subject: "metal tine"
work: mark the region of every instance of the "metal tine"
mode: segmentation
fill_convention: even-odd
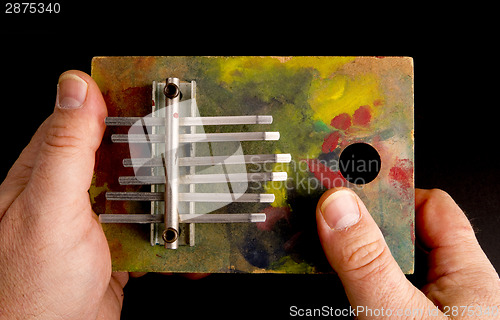
[[[164,218],[164,214],[153,215],[155,214],[99,214],[99,223],[137,223],[142,224],[159,223],[163,223]]]
[[[165,176],[121,176],[118,180],[120,185],[153,185],[164,184],[166,183]]]
[[[151,134],[147,135],[139,134],[112,134],[111,137],[111,141],[114,143],[164,143],[165,138],[165,134]]]
[[[184,202],[211,202],[215,203],[220,202],[251,202],[270,203],[274,202],[275,198],[274,194],[269,194],[245,193],[241,195],[237,195],[230,193],[179,193],[179,201]],[[106,199],[116,201],[164,201],[164,192],[106,192]]]
[[[291,161],[291,154],[261,155],[192,157],[176,158],[174,169],[178,170],[179,166],[191,166],[190,173],[179,177],[174,174],[172,180],[175,185],[184,184],[190,184],[190,192],[180,193],[176,190],[161,192],[106,192],[106,200],[129,201],[165,201],[165,214],[101,214],[98,219],[103,223],[134,223],[155,224],[164,222],[167,229],[178,229],[178,223],[226,223],[249,222],[264,222],[266,218],[266,213],[212,214],[195,214],[193,210],[186,214],[180,214],[175,206],[171,208],[172,203],[176,205],[180,202],[190,202],[190,208],[194,208],[194,202],[206,202],[219,203],[242,202],[272,203],[276,200],[274,194],[267,194],[245,193],[241,194],[227,193],[197,193],[192,189],[195,184],[214,183],[266,181],[287,181],[287,172],[230,173],[220,174],[194,174],[195,166],[208,166],[220,164],[277,163],[287,163]],[[172,107],[172,113],[167,114],[163,117],[107,117],[104,122],[108,126],[131,126],[136,125],[153,127],[154,134],[114,134],[110,136],[113,143],[147,143],[151,144],[164,143],[166,150],[174,150],[179,147],[179,143],[192,143],[205,142],[254,141],[270,141],[279,140],[281,135],[277,132],[196,133],[195,126],[216,125],[236,125],[269,124],[273,123],[273,116],[266,115],[194,117],[195,113],[191,112],[191,117],[177,117],[178,113],[177,109],[180,98],[175,95],[170,97],[165,90],[166,101],[165,107]],[[171,178],[172,167],[168,171],[166,164],[173,163],[171,157],[167,163],[164,158],[151,158],[149,159],[124,159],[122,164],[126,167],[164,167]],[[125,176],[119,177],[119,184],[125,185],[166,184],[166,176]],[[180,84],[178,78],[167,78],[165,89],[172,83],[178,92]],[[177,249],[176,238],[169,246],[165,237],[165,248]],[[157,128],[163,126],[168,130],[168,134],[157,134]],[[189,133],[182,133],[178,126],[190,126]],[[153,90],[153,101],[156,101],[155,94]],[[194,96],[193,87],[190,93]],[[175,213],[175,219],[171,216]],[[176,196],[172,199],[171,194]]]
[[[195,184],[218,183],[256,182],[263,181],[287,181],[287,172],[260,172],[258,173],[240,173],[218,174],[204,174],[184,175],[179,178],[179,184]],[[120,185],[139,185],[162,184],[166,184],[165,176],[121,176],[119,180]]]
[[[236,214],[179,214],[179,223],[233,223],[256,222],[265,222],[266,218],[266,213],[240,213]],[[164,214],[99,214],[99,221],[102,223],[137,223],[141,224],[162,223],[164,218]]]
[[[226,165],[233,164],[248,164],[271,163],[287,163],[291,162],[291,154],[254,154],[256,155],[232,156],[218,156],[196,157],[189,157],[179,158],[179,166],[208,166],[222,164]],[[132,159],[128,158],[123,160],[123,167],[159,167],[163,166],[161,158],[136,158]]]
[[[231,125],[254,124],[271,124],[273,121],[273,117],[266,115],[252,115],[248,116],[225,116],[203,117],[183,117],[179,119],[179,126],[192,126],[215,125]],[[164,126],[164,117],[107,117],[104,123],[108,126],[131,126],[135,124],[139,121],[141,121],[141,125],[152,126]]]
[[[206,142],[216,142],[239,141],[274,141],[279,140],[280,136],[279,132],[239,132],[233,133],[214,133],[192,134],[180,134],[180,142],[183,143]]]
[[[180,177],[180,183],[185,184],[192,184],[215,183],[251,182],[268,181],[287,181],[287,172],[259,172],[257,173],[239,173],[217,174],[201,174],[187,175]]]
[[[164,201],[164,192],[106,192],[105,196],[106,200],[117,201]]]
[[[135,124],[140,121],[142,121],[140,125],[153,126],[164,126],[164,118],[154,117],[107,117],[106,116],[105,121],[106,126],[131,126]]]
[[[224,116],[202,117],[186,117],[180,118],[180,125],[187,126],[193,126],[216,125],[230,125],[253,124],[271,124],[273,121],[273,117],[269,115],[250,115],[248,116]]]
[[[206,133],[184,134],[179,134],[179,142],[182,143],[209,142],[218,142],[241,141],[272,141],[279,140],[280,135],[279,132],[238,132],[234,133],[228,132],[230,133]],[[141,134],[113,134],[111,137],[112,142],[117,143],[165,143],[165,134],[151,134],[147,135]]]
[[[179,219],[181,223],[243,223],[250,222],[254,223],[259,222],[266,222],[266,213],[239,213],[237,214],[180,214]]]

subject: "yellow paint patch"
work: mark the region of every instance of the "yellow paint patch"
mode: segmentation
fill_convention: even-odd
[[[238,79],[251,79],[254,75],[262,70],[270,70],[275,66],[279,64],[279,61],[270,57],[260,57],[245,56],[241,57],[229,57],[225,59],[221,59],[219,66],[220,70],[219,75],[219,80],[224,83],[229,84]]]
[[[292,259],[291,256],[284,256],[278,261],[273,264],[272,269],[277,272],[292,273],[300,274],[313,273],[315,272],[315,268],[306,262],[297,262]]]
[[[347,113],[351,115],[361,106],[366,105],[374,106],[372,102],[383,99],[378,79],[374,74],[366,74],[357,76],[354,78],[343,75],[337,75],[331,79],[313,80],[310,90],[311,94],[308,101],[312,109],[315,111],[314,118],[329,124],[333,118],[342,113]],[[374,107],[372,117],[376,117],[378,111]]]
[[[219,78],[220,81],[229,84],[239,78],[252,78],[252,74],[261,70],[270,70],[283,62],[286,67],[291,69],[312,68],[317,70],[320,78],[329,78],[347,63],[354,61],[356,57],[292,57],[288,58],[276,57],[254,57],[245,56],[241,57],[229,57],[221,60]]]
[[[288,67],[307,68],[313,68],[317,70],[321,78],[326,78],[331,77],[333,73],[337,71],[347,63],[354,61],[356,57],[293,57],[285,62]]]
[[[94,172],[93,174],[91,186],[89,190],[88,189],[90,200],[91,200],[91,204],[95,204],[96,201],[95,200],[96,197],[103,192],[109,191],[108,183],[104,183],[104,185],[100,187],[96,186],[96,173]]]
[[[267,181],[264,186],[265,192],[274,194],[275,198],[275,200],[271,205],[271,206],[276,207],[284,207],[288,206],[287,201],[287,190],[285,186],[286,181]]]
[[[287,181],[267,181],[264,185],[264,189],[266,193],[271,193],[275,195],[275,201],[270,206],[277,207],[288,207],[287,198],[287,190],[286,185]],[[288,170],[289,165],[284,163],[274,163],[271,171],[276,172],[287,172],[288,176],[290,176],[290,172]]]

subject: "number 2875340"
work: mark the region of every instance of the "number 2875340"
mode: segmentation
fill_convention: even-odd
[[[61,5],[58,3],[19,3],[17,2],[13,3],[7,2],[9,3],[5,3],[5,14],[32,14],[53,13],[58,14],[61,10]]]

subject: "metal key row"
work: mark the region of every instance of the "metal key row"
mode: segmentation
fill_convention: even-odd
[[[106,199],[112,201],[150,201],[152,205],[151,214],[103,214],[99,216],[101,223],[143,223],[152,225],[152,244],[158,243],[153,232],[157,232],[160,225],[164,224],[162,236],[165,247],[171,249],[177,249],[181,223],[188,225],[189,245],[194,245],[194,223],[221,223],[264,222],[267,216],[263,213],[212,214],[197,214],[195,203],[218,203],[245,202],[268,203],[274,202],[274,194],[246,193],[236,192],[230,188],[236,183],[244,183],[287,180],[287,172],[227,172],[227,165],[238,165],[270,163],[287,163],[291,161],[290,154],[263,154],[245,155],[241,154],[225,155],[196,156],[196,144],[207,143],[254,141],[271,141],[279,140],[279,132],[238,132],[216,133],[196,133],[196,127],[209,126],[272,124],[272,116],[264,115],[199,117],[193,107],[186,113],[181,106],[182,88],[189,88],[188,97],[195,100],[196,82],[182,83],[176,78],[169,78],[163,83],[153,82],[153,111],[158,110],[158,106],[163,105],[162,116],[154,113],[149,117],[108,117],[105,121],[107,126],[135,126],[143,129],[144,133],[114,134],[110,136],[113,143],[144,144],[151,144],[153,152],[151,158],[131,157],[123,160],[123,167],[142,168],[150,168],[151,175],[124,176],[118,178],[120,185],[151,185],[151,192],[106,192]],[[227,184],[232,193],[196,192],[195,185]],[[203,174],[197,173],[195,168],[201,166],[221,166],[225,172]],[[181,151],[184,144],[191,144],[189,151]],[[158,202],[165,203],[161,207]],[[163,175],[158,174],[163,170]]]

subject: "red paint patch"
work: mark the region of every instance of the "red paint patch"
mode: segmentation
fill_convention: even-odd
[[[413,165],[411,160],[407,159],[397,159],[395,166],[392,167],[389,172],[389,179],[392,185],[400,185],[403,190],[408,191],[413,185]]]
[[[325,153],[329,153],[331,152],[337,147],[340,136],[340,134],[338,131],[334,131],[336,132],[333,132],[326,137],[325,137],[324,141],[322,145],[322,152]]]
[[[371,115],[370,108],[368,105],[364,105],[366,106],[361,106],[357,109],[353,115],[353,118],[352,123],[355,125],[362,126],[366,126],[370,123],[371,119]]]
[[[351,119],[350,115],[346,113],[343,113],[333,118],[331,122],[331,126],[341,130],[347,130],[351,125]]]
[[[178,113],[174,113],[173,116],[174,118],[178,118],[179,117]]]
[[[345,186],[347,182],[340,172],[332,170],[321,161],[316,159],[311,160],[307,160],[308,165],[310,170],[314,175],[321,183],[324,187],[329,188]]]
[[[415,229],[413,219],[410,223],[411,239],[413,245],[415,245],[415,239],[416,241],[415,233]]]
[[[257,228],[260,230],[268,231],[272,231],[273,228],[276,222],[282,219],[286,219],[287,221],[289,220],[290,212],[290,208],[288,207],[274,207],[270,206],[264,209],[264,213],[266,214],[266,221],[264,222],[260,222],[256,223]]]

